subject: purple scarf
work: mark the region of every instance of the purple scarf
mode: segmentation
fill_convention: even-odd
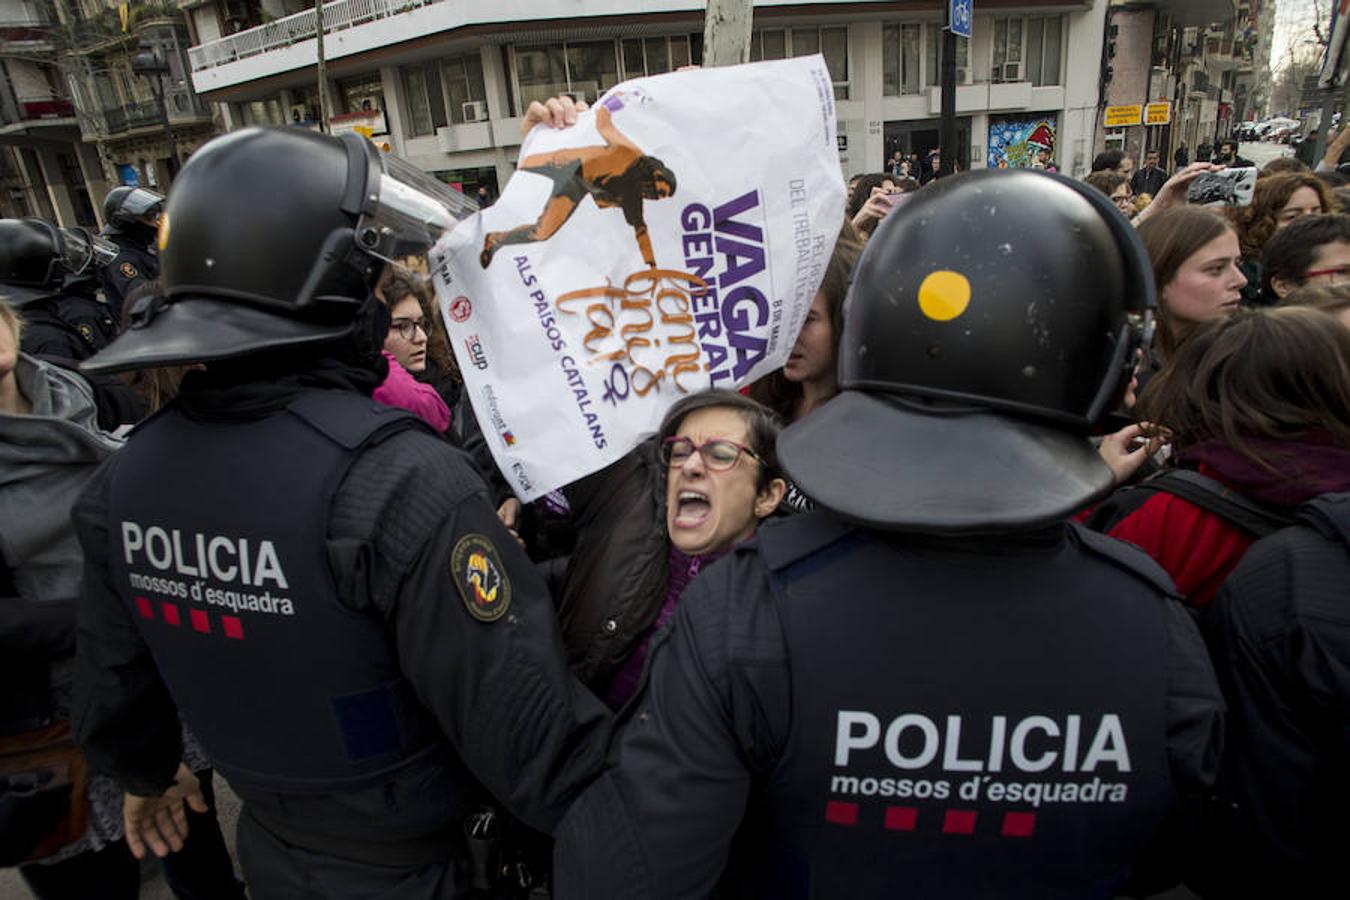
[[[1179,453],[1179,460],[1185,467],[1203,469],[1246,497],[1267,505],[1284,508],[1293,508],[1323,493],[1350,491],[1350,450],[1338,445],[1330,432],[1317,430],[1286,440],[1255,438],[1246,440],[1247,445],[1273,468],[1273,472],[1242,452],[1219,440],[1204,441]]]
[[[648,653],[651,638],[673,615],[678,601],[684,590],[701,570],[726,554],[728,549],[694,557],[687,556],[670,544],[668,551],[668,572],[666,597],[655,621],[645,633],[633,652],[614,676],[604,694],[604,701],[613,709],[618,710],[636,691]]]

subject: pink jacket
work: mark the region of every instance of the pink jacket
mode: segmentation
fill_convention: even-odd
[[[396,358],[387,351],[383,351],[389,370],[386,379],[373,393],[373,399],[383,404],[404,409],[416,414],[440,434],[444,434],[449,427],[451,416],[450,410],[434,388],[419,382],[397,362]]]

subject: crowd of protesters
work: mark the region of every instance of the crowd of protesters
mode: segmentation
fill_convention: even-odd
[[[1190,163],[1179,147],[1170,177],[1151,149],[1138,169],[1118,150],[1098,155],[1086,180],[1139,232],[1157,289],[1156,336],[1137,358],[1112,426],[1094,438],[1119,487],[1077,515],[1094,529],[1142,548],[1167,574],[1200,626],[1228,708],[1219,776],[1184,833],[1169,836],[1172,864],[1160,884],[1184,882],[1201,896],[1317,895],[1339,880],[1338,854],[1350,832],[1340,809],[1350,797],[1343,765],[1350,750],[1350,537],[1343,532],[1350,485],[1350,215],[1340,210],[1344,175],[1278,160],[1260,173],[1250,205],[1207,209],[1186,203],[1186,187],[1204,172],[1249,164],[1229,141],[1210,160]],[[133,856],[161,855],[171,889],[184,898],[241,897],[215,821],[211,763],[186,727],[180,784],[193,801],[186,841],[124,830],[122,786],[85,763],[70,732],[72,662],[82,556],[68,517],[77,497],[105,459],[119,454],[127,428],[176,403],[184,384],[204,392],[215,365],[209,358],[112,376],[77,374],[79,364],[163,304],[155,280],[153,234],[163,199],[121,189],[108,220],[136,261],[71,252],[94,237],[32,220],[0,222],[0,549],[0,669],[5,672],[0,730],[5,750],[2,865],[16,866],[39,898],[136,897],[140,873]],[[460,379],[422,257],[390,264],[371,290],[386,311],[376,376],[363,388],[379,402],[410,411],[469,458],[494,506],[551,591],[568,665],[583,685],[616,713],[629,708],[681,598],[703,570],[755,535],[764,521],[801,514],[817,504],[781,470],[776,445],[780,427],[813,416],[839,394],[839,355],[853,271],[892,213],[933,187],[941,160],[896,153],[883,171],[854,177],[832,258],[784,368],[738,392],[707,391],[673,404],[657,432],[616,464],[523,507],[498,473]],[[527,835],[516,849],[493,848],[524,872],[507,886],[489,878],[480,896],[523,896],[547,883],[549,843]],[[35,791],[20,791],[20,777],[50,773]],[[526,121],[564,124],[551,108]],[[922,347],[892,346],[882,353],[923,353]],[[1056,171],[1047,149],[1036,168]],[[1346,149],[1342,134],[1327,154]]]

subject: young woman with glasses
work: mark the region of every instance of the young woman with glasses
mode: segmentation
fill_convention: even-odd
[[[376,296],[389,307],[390,327],[384,343],[383,355],[388,365],[388,376],[372,395],[376,401],[405,409],[419,416],[441,435],[447,433],[451,417],[449,407],[432,386],[418,382],[413,374],[426,369],[428,336],[431,323],[424,313],[415,293],[398,291],[398,283],[404,280],[387,269],[390,273],[377,285]]]
[[[618,709],[636,690],[652,636],[669,619],[684,588],[702,569],[754,534],[759,524],[777,509],[786,487],[778,472],[775,444],[781,421],[769,409],[735,391],[711,390],[685,397],[671,406],[656,436],[607,469],[566,489],[578,530],[578,542],[558,593],[561,622],[573,671],[613,708]]]

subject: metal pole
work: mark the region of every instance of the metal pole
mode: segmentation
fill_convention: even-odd
[[[748,62],[751,39],[753,11],[752,0],[708,0],[705,17],[704,48],[702,66],[709,67],[735,65]]]
[[[158,97],[163,115],[165,137],[169,152],[170,161],[168,175],[170,182],[175,175],[179,164],[175,142],[171,126],[169,114],[168,93],[164,85],[163,75],[161,73],[156,80],[159,85]]]
[[[328,92],[324,46],[325,31],[323,13],[323,0],[315,0],[315,17],[317,61],[318,92],[320,112],[320,129],[324,134],[329,132]]]
[[[938,176],[952,175],[957,150],[956,121],[956,36],[952,29],[950,4],[947,4],[946,25],[943,34],[943,50],[941,64],[941,109],[939,150],[940,154]]]

